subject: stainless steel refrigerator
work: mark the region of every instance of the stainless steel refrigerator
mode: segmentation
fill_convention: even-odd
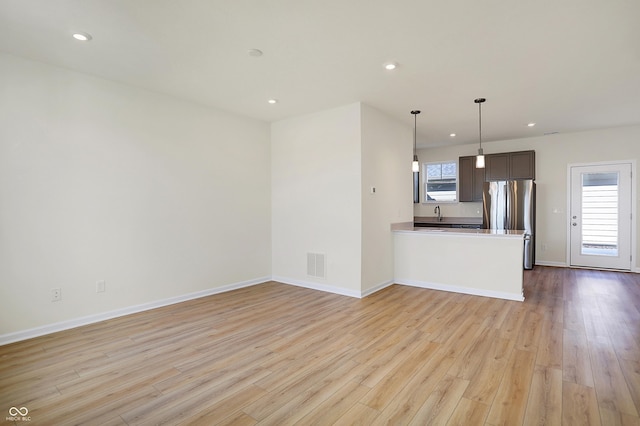
[[[508,181],[501,181],[485,182],[483,188],[483,228],[501,230],[520,230],[525,231],[524,244],[524,269],[532,269],[535,262],[535,198],[536,186],[534,180],[510,180]]]

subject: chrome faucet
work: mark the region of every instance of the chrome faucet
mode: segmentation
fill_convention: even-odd
[[[435,207],[434,212],[435,213],[437,213],[437,220],[440,221],[442,220],[440,209],[440,207],[439,205]]]

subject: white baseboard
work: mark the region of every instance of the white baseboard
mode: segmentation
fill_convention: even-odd
[[[560,267],[564,268],[587,269],[592,269],[606,271],[610,269],[597,268],[581,267],[571,266],[563,262],[540,261],[536,261],[536,266],[541,266]],[[640,273],[640,267],[632,267],[630,272],[635,273]],[[614,269],[610,271],[615,271]]]
[[[368,296],[379,291],[396,283],[393,279],[388,281],[384,282],[362,292],[361,293],[361,298],[367,297]]]
[[[524,296],[507,293],[427,282],[392,280],[384,282],[364,291],[351,290],[339,287],[313,282],[292,279],[280,276],[267,276],[224,286],[133,306],[55,323],[26,330],[0,335],[0,346],[15,342],[86,325],[110,319],[207,296],[230,291],[263,283],[269,281],[275,281],[290,285],[357,298],[363,298],[394,284],[406,285],[428,289],[446,291],[488,297],[519,301],[524,301]],[[567,267],[565,263],[541,261],[535,264],[542,266]],[[640,268],[634,268],[633,272],[640,273]]]
[[[290,285],[357,298],[363,298],[393,284],[394,281],[385,282],[363,292],[356,291],[334,286],[291,279],[279,276],[268,276],[250,280],[165,299],[118,309],[111,311],[76,318],[21,331],[0,335],[0,346],[49,334],[99,322],[186,301],[260,284],[269,281],[275,281]]]
[[[457,286],[448,285],[444,284],[427,282],[410,280],[396,280],[395,282],[399,284],[422,288],[459,293],[480,296],[503,299],[517,301],[524,301],[524,294],[517,294],[501,292]]]
[[[61,331],[131,314],[149,310],[186,301],[234,290],[263,283],[271,280],[271,277],[263,277],[227,285],[165,299],[132,306],[92,315],[72,319],[21,331],[0,335],[0,346]]]
[[[274,276],[271,280],[285,284],[306,288],[357,298],[364,298],[395,283],[393,280],[386,281],[364,291],[350,290],[334,286],[321,284],[314,282],[310,282],[292,279],[280,276]]]
[[[541,266],[560,267],[565,267],[569,266],[567,264],[563,262],[545,261],[536,261],[535,265],[538,266],[538,265]]]
[[[289,278],[281,276],[273,276],[271,279],[274,281],[286,284],[320,291],[342,295],[352,297],[359,298],[363,298],[362,293],[356,290],[351,290],[340,287],[317,283],[318,282],[311,282],[294,279]]]

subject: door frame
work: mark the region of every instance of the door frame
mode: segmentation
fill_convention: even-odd
[[[572,167],[580,167],[603,166],[622,164],[631,164],[631,213],[632,217],[631,224],[631,251],[630,272],[640,272],[636,265],[636,254],[637,248],[636,244],[637,226],[637,214],[636,210],[637,204],[637,188],[636,159],[628,159],[626,160],[580,163],[572,163],[567,165],[567,172],[566,213],[565,221],[566,231],[566,266],[579,269],[595,269],[587,267],[571,265],[571,227],[570,223],[571,219],[571,193],[572,189],[571,180],[571,171]]]

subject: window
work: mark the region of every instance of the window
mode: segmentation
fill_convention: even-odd
[[[582,241],[581,254],[588,255],[618,256],[619,202],[619,173],[614,172],[610,173],[582,173]]]
[[[453,202],[457,201],[457,161],[447,161],[436,163],[426,163],[423,165],[424,169],[426,202]]]

